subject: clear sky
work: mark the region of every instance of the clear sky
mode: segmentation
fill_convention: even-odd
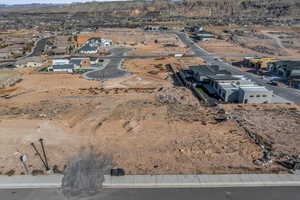
[[[23,4],[40,3],[55,3],[53,4],[62,3],[66,3],[79,2],[96,1],[113,1],[111,0],[0,0],[0,4],[6,4],[10,5],[15,4]]]

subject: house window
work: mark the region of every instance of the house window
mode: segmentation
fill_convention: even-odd
[[[256,97],[260,97],[259,93],[257,96],[256,94]]]
[[[261,96],[266,97],[268,96],[264,94],[264,95]]]
[[[250,95],[250,98],[253,98],[254,96],[255,95]]]

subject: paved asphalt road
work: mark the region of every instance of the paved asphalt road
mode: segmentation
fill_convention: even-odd
[[[42,53],[45,48],[47,41],[49,38],[44,38],[40,40],[36,43],[36,44],[35,48],[34,48],[32,53],[26,57],[42,56],[41,55]]]
[[[98,80],[107,80],[122,77],[128,74],[130,74],[129,73],[121,69],[120,70],[121,64],[121,62],[123,58],[119,57],[121,58],[117,58],[111,59],[104,69],[100,70],[92,71],[86,74],[86,75],[89,79]],[[123,55],[127,52],[131,50],[132,49],[126,48],[115,48],[111,50],[112,56],[118,57]]]
[[[196,56],[206,61],[207,64],[214,65],[218,65],[227,70],[231,72],[233,73],[231,74],[243,75],[248,78],[260,85],[267,87],[269,89],[273,90],[275,94],[290,101],[295,103],[296,104],[300,105],[300,90],[298,90],[290,88],[285,88],[268,85],[266,80],[264,80],[257,76],[253,74],[246,72],[241,71],[237,68],[221,60],[216,58],[215,54],[210,54],[203,49],[193,43],[185,34],[181,32],[178,32],[174,34],[176,34],[182,42],[190,48],[194,54]]]
[[[105,189],[93,197],[71,198],[78,200],[184,200],[182,199],[191,200],[296,200],[300,199],[300,187],[254,187],[246,188],[198,188],[170,189],[166,188],[156,189]],[[62,194],[60,190],[54,189],[6,189],[4,190],[0,190],[0,199],[7,200],[67,200]]]
[[[8,69],[12,69],[16,68],[15,63],[7,63],[5,64],[0,64],[0,69],[5,69],[3,68]]]
[[[10,60],[0,60],[0,63],[13,63],[17,61],[18,60],[14,60],[12,59]]]

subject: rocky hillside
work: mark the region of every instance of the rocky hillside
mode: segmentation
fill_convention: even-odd
[[[253,25],[257,24],[270,25],[291,25],[300,24],[300,4],[299,0],[184,0],[180,1],[168,0],[132,0],[134,1],[94,2],[64,5],[57,5],[39,8],[0,8],[0,18],[6,19],[12,17],[16,20],[12,23],[6,24],[4,28],[25,28],[23,27],[12,27],[15,23],[19,25],[21,20],[27,29],[29,24],[34,25],[40,25],[36,22],[43,22],[44,25],[54,21],[68,29],[68,25],[74,28],[74,21],[78,21],[77,28],[94,27],[133,27],[150,24],[171,23],[177,25],[181,25],[186,24],[191,25],[195,24],[228,25],[232,24],[241,25]]]
[[[138,16],[161,15],[176,16],[180,15],[185,16],[199,16],[208,17],[231,16],[255,16],[273,17],[300,16],[300,2],[297,0],[186,0],[180,1],[158,0],[148,1],[150,0],[135,0],[133,1],[105,2],[94,2],[51,7],[39,8],[39,12],[47,13],[64,12],[76,13],[77,12],[95,12],[108,13],[117,16],[127,16],[129,15]],[[36,8],[10,8],[12,9],[0,10],[0,11],[7,12],[37,12]]]

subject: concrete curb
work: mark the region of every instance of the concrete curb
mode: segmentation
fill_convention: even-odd
[[[230,175],[137,175],[115,176],[105,175],[105,180],[103,184],[103,188],[204,188],[227,187],[269,187],[300,186],[300,175],[286,174],[232,174]],[[45,188],[61,188],[61,186],[63,175],[51,175],[47,176],[0,176],[0,189],[22,189]]]
[[[290,186],[300,186],[300,175],[288,175],[256,174],[233,174],[231,175],[132,175],[116,177],[109,176],[105,176],[105,181],[103,184],[103,188],[198,188],[221,187],[251,187]]]
[[[0,189],[12,189],[37,188],[61,188],[61,186],[63,175],[35,176],[23,175],[25,176],[0,176]]]

